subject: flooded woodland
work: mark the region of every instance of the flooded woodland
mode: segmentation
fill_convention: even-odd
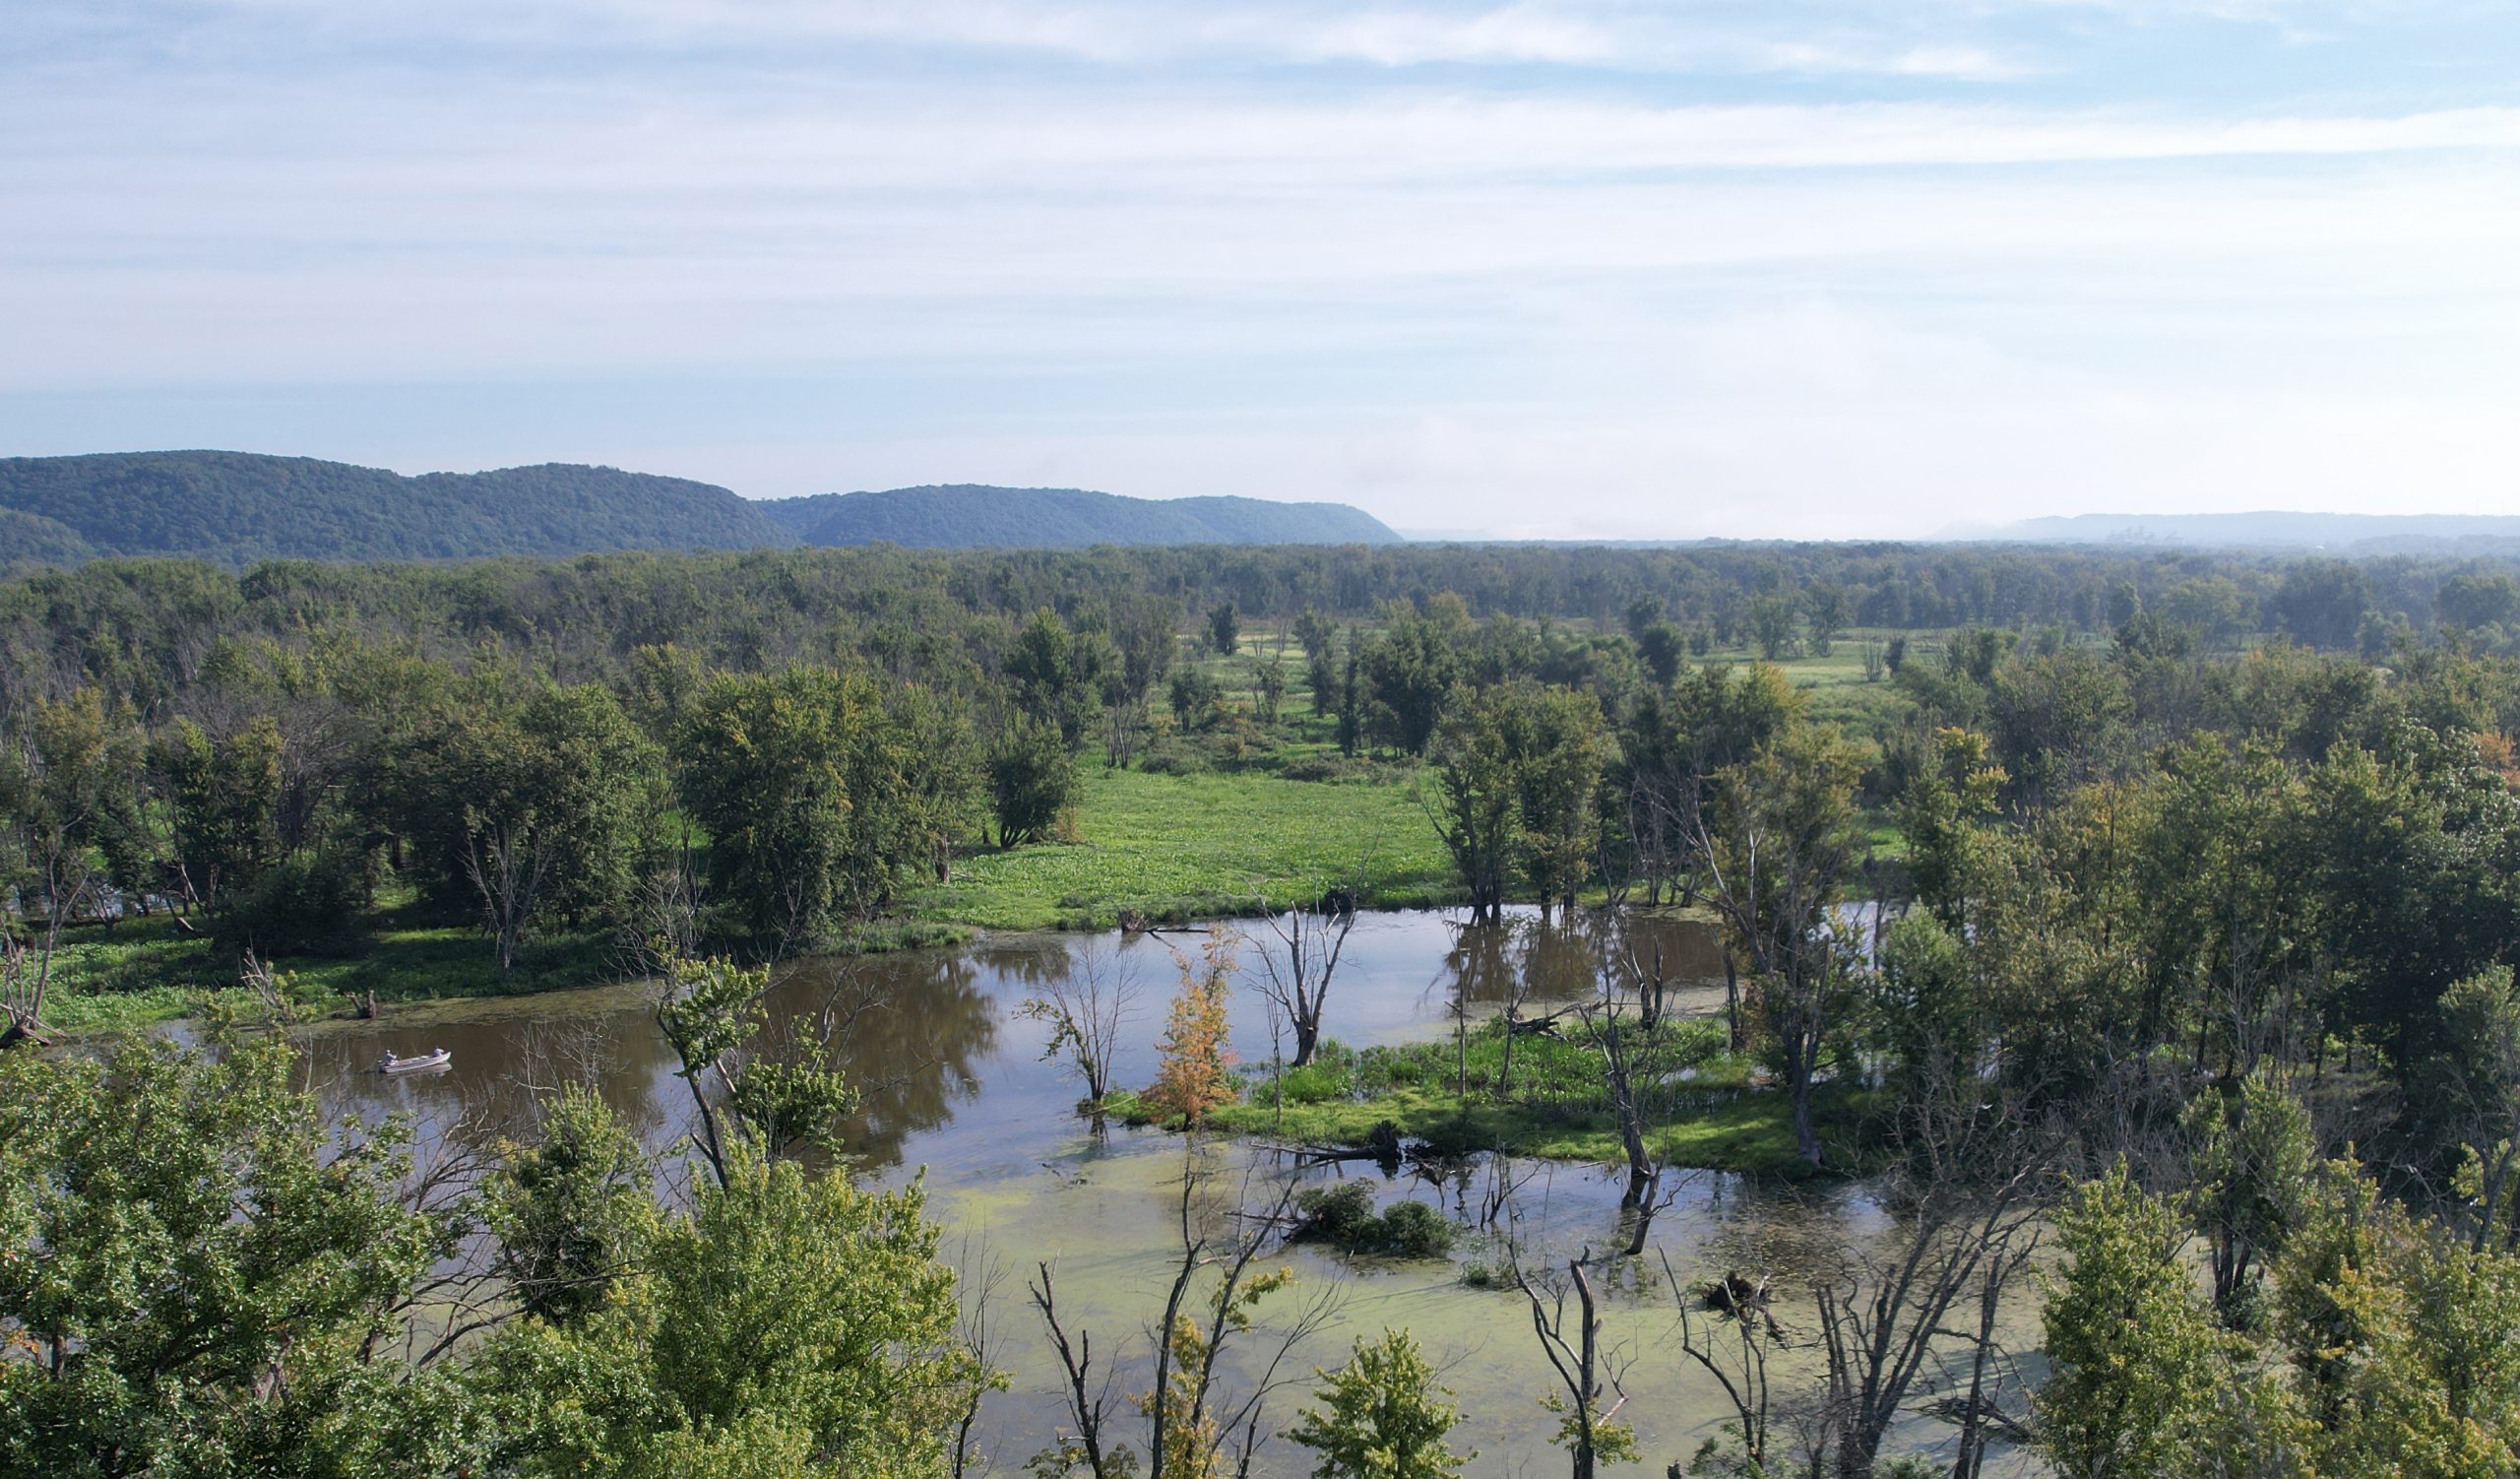
[[[1793,1350],[1795,1289],[1833,1272],[1885,1224],[1861,1183],[1782,1184],[1712,1171],[1667,1170],[1644,1213],[1626,1204],[1624,1167],[1474,1153],[1441,1161],[1317,1163],[1268,1137],[1206,1137],[1084,1117],[1078,1080],[1022,1002],[1080,969],[1133,988],[1113,1075],[1131,1085],[1152,1077],[1166,1001],[1201,931],[994,933],[965,947],[799,960],[782,968],[772,995],[772,1035],[824,1034],[862,1098],[844,1134],[855,1175],[882,1186],[920,1181],[964,1279],[968,1318],[980,1316],[1009,1388],[983,1401],[976,1439],[998,1472],[1014,1472],[1063,1425],[1059,1374],[1026,1287],[1041,1261],[1053,1265],[1064,1318],[1124,1357],[1121,1389],[1144,1387],[1149,1343],[1180,1247],[1184,1175],[1198,1178],[1189,1215],[1205,1229],[1265,1215],[1290,1177],[1307,1186],[1360,1180],[1381,1206],[1412,1198],[1438,1209],[1462,1231],[1450,1257],[1401,1260],[1349,1257],[1304,1245],[1270,1246],[1264,1260],[1293,1268],[1295,1283],[1263,1310],[1241,1382],[1265,1382],[1272,1318],[1317,1325],[1280,1363],[1270,1421],[1290,1422],[1316,1366],[1337,1366],[1354,1338],[1396,1325],[1414,1333],[1463,1409],[1456,1447],[1492,1455],[1476,1472],[1546,1472],[1557,1418],[1541,1404],[1552,1382],[1509,1264],[1553,1268],[1589,1252],[1599,1258],[1606,1348],[1648,1461],[1604,1470],[1657,1474],[1713,1436],[1732,1408],[1676,1346],[1677,1301],[1699,1301],[1698,1285],[1729,1273],[1773,1280],[1789,1365],[1817,1364]],[[402,1011],[386,1022],[324,1023],[304,1037],[304,1069],[329,1108],[371,1118],[403,1113],[419,1126],[421,1159],[527,1116],[559,1084],[588,1083],[655,1149],[668,1149],[693,1126],[692,1099],[655,1018],[652,990],[632,987]],[[1508,1006],[1539,1014],[1598,992],[1589,915],[1553,923],[1517,909],[1500,924],[1471,924],[1462,910],[1360,915],[1332,985],[1326,1030],[1352,1047],[1445,1037]],[[1640,941],[1663,952],[1682,1011],[1720,1014],[1725,997],[1716,931],[1702,920],[1672,917],[1645,925]],[[1245,1068],[1270,1064],[1272,1026],[1261,993],[1238,989],[1231,997],[1231,1042]],[[451,1052],[445,1071],[389,1078],[372,1071],[382,1053]],[[1262,1446],[1259,1474],[1304,1473],[1303,1452],[1281,1441]],[[1948,1438],[1943,1425],[1920,1420],[1900,1436],[1922,1447]],[[1609,1257],[1636,1241],[1638,1216],[1651,1218],[1642,1256]]]

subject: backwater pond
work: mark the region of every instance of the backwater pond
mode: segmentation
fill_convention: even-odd
[[[1177,1133],[1112,1125],[1099,1133],[1075,1113],[1082,1087],[1063,1061],[1043,1060],[1050,1028],[1018,1009],[1049,980],[1085,968],[1136,982],[1114,1077],[1123,1086],[1148,1083],[1182,956],[1197,957],[1200,932],[1149,935],[994,933],[960,948],[800,960],[783,968],[772,995],[773,1034],[835,1024],[836,1058],[864,1095],[846,1138],[862,1180],[892,1187],[919,1178],[970,1291],[988,1284],[991,1354],[1012,1383],[983,1406],[980,1437],[998,1474],[1013,1474],[1062,1427],[1056,1365],[1024,1287],[1039,1262],[1054,1263],[1063,1316],[1104,1350],[1143,1356],[1178,1255],[1181,1178],[1195,1155],[1208,1174],[1196,1214],[1215,1226],[1274,1199],[1287,1158],[1246,1142],[1190,1144]],[[1417,1335],[1464,1412],[1455,1447],[1481,1451],[1473,1474],[1555,1473],[1564,1460],[1547,1447],[1558,1420],[1539,1403],[1554,1384],[1523,1296],[1509,1286],[1481,1287],[1473,1267],[1500,1269],[1506,1223],[1534,1266],[1627,1245],[1623,1168],[1482,1157],[1444,1177],[1352,1162],[1294,1171],[1309,1182],[1363,1178],[1383,1204],[1414,1196],[1462,1221],[1466,1230],[1450,1260],[1360,1262],[1303,1246],[1272,1252],[1263,1262],[1294,1268],[1296,1285],[1261,1306],[1261,1327],[1238,1348],[1251,1361],[1274,1349],[1267,1325],[1329,1293],[1336,1322],[1294,1350],[1283,1373],[1307,1379],[1270,1402],[1270,1427],[1292,1425],[1314,1367],[1338,1365],[1352,1340],[1403,1325]],[[381,1021],[322,1025],[304,1035],[311,1076],[337,1113],[410,1115],[424,1155],[457,1125],[521,1116],[538,1090],[586,1082],[654,1146],[668,1147],[691,1125],[690,1099],[654,1020],[650,992],[629,988],[396,1009]],[[1860,1185],[1775,1186],[1711,1172],[1668,1172],[1647,1254],[1596,1276],[1606,1289],[1606,1342],[1615,1350],[1647,1462],[1604,1471],[1655,1475],[1689,1456],[1731,1412],[1717,1386],[1681,1356],[1664,1255],[1683,1285],[1732,1269],[1775,1275],[1778,1313],[1796,1341],[1810,1339],[1806,1286],[1886,1225]],[[1337,969],[1325,1032],[1353,1047],[1449,1035],[1459,1001],[1492,1012],[1522,986],[1532,1010],[1593,990],[1590,921],[1545,925],[1527,914],[1476,928],[1457,910],[1361,915]],[[1710,926],[1674,916],[1629,924],[1641,952],[1659,948],[1686,1011],[1720,1012],[1722,961]],[[1269,1013],[1256,991],[1234,992],[1233,1045],[1246,1065],[1271,1061]],[[442,1046],[453,1055],[444,1071],[390,1079],[373,1070],[382,1053],[421,1054]],[[1274,1442],[1258,1471],[1281,1477],[1309,1472],[1303,1450]],[[1900,1437],[1913,1447],[1947,1439],[1949,1430],[1922,1420]],[[1124,1368],[1121,1391],[1143,1389],[1141,1372]]]

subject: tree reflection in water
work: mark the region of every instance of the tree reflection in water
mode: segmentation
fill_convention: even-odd
[[[971,954],[918,951],[868,957],[823,957],[797,962],[775,988],[771,1052],[788,1051],[810,1037],[827,1045],[831,1061],[860,1091],[858,1110],[842,1125],[849,1152],[870,1170],[900,1166],[908,1137],[948,1123],[957,1104],[975,1098],[981,1087],[976,1065],[995,1050],[999,1025],[997,1008]]]

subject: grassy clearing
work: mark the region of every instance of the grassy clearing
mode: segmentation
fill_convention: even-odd
[[[1442,1155],[1486,1150],[1562,1160],[1618,1163],[1625,1157],[1596,1056],[1581,1043],[1528,1034],[1509,1043],[1500,1018],[1473,1027],[1466,1041],[1444,1040],[1354,1050],[1327,1043],[1316,1063],[1273,1077],[1264,1072],[1248,1085],[1243,1101],[1212,1114],[1209,1126],[1230,1134],[1320,1146],[1365,1146],[1383,1121]],[[1796,1150],[1787,1095],[1754,1086],[1751,1061],[1723,1052],[1720,1032],[1707,1022],[1684,1022],[1662,1028],[1649,1052],[1661,1070],[1647,1097],[1648,1149],[1660,1164],[1794,1179],[1811,1174]],[[1824,1123],[1852,1125],[1861,1108],[1854,1095],[1832,1092],[1821,1099]],[[1111,1107],[1125,1117],[1139,1110],[1125,1095]]]
[[[1175,775],[1097,771],[1086,782],[1075,843],[1037,845],[968,857],[951,884],[922,891],[909,902],[914,918],[997,929],[1108,928],[1125,907],[1164,922],[1250,911],[1255,897],[1282,906],[1356,876],[1362,859],[1363,903],[1399,907],[1450,902],[1458,891],[1449,862],[1408,780],[1309,782],[1248,772]]]
[[[529,995],[635,980],[640,969],[611,932],[548,934],[531,939],[508,975],[499,973],[489,940],[472,924],[433,918],[407,893],[374,916],[374,932],[326,950],[272,961],[292,1005],[302,1017],[345,1012],[372,993],[379,1004]],[[47,1025],[73,1034],[105,1031],[202,1014],[215,997],[243,990],[236,962],[172,917],[161,915],[71,931],[54,962],[52,988],[44,1015]],[[961,942],[969,931],[919,922],[878,923],[836,947],[858,952]]]
[[[621,978],[623,962],[611,936],[603,932],[545,936],[529,944],[512,974],[500,974],[488,943],[476,929],[428,919],[408,901],[381,911],[372,934],[326,951],[274,961],[299,1010],[318,1014],[344,1008],[372,992],[380,1002],[520,995],[594,985]],[[86,1032],[137,1025],[199,1013],[214,995],[239,990],[237,966],[205,936],[162,915],[73,931],[55,961],[53,988],[44,1015],[48,1024],[66,1031]]]

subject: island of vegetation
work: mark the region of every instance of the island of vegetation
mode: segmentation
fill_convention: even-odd
[[[978,1472],[984,1432],[1037,1476],[1468,1473],[1458,1383],[1404,1316],[1350,1333],[1300,1380],[1328,1319],[1298,1260],[1415,1269],[1508,1318],[1520,1401],[1573,1473],[1886,1475],[2506,1475],[2520,1465],[2520,580],[2491,559],[2341,560],[2158,550],[1819,545],[1661,549],[1356,547],[914,552],[885,547],[356,566],[100,560],[0,582],[0,1473],[944,1474]],[[1179,1137],[1181,1169],[1136,1319],[1116,1320],[1049,1252],[1018,1246],[999,1276],[950,1254],[924,1180],[882,1184],[847,1159],[867,1077],[839,1065],[868,1012],[775,1008],[784,963],[1042,929],[1170,934],[1178,975],[1149,1072],[1123,1082],[1118,980],[1088,965],[1042,971],[1020,1009],[1081,1085],[1077,1133]],[[669,1134],[557,1072],[525,1117],[449,1154],[393,1115],[331,1122],[307,1072],[309,1019],[622,980],[644,981]],[[1824,1257],[1675,1266],[1668,1232],[1709,1167],[1725,1193],[1858,1198]],[[1362,1042],[1349,950],[1372,910],[1448,909],[1441,1031]],[[1554,1242],[1520,1179],[1552,1164],[1606,1167],[1606,1216]],[[1666,1363],[1603,1336],[1651,1316]],[[1654,1423],[1683,1392],[1716,1414],[1682,1433]],[[1237,998],[1265,1005],[1268,1043],[1228,1029]]]

